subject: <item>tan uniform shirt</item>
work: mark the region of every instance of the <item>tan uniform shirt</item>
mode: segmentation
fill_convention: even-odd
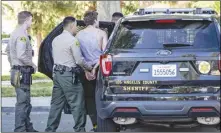
[[[19,27],[13,31],[10,37],[9,43],[7,49],[6,47],[7,56],[8,54],[8,59],[12,67],[14,65],[16,66],[20,65],[21,66],[35,66],[33,62],[32,61],[32,46],[28,37],[28,35],[26,31],[21,27]]]
[[[80,50],[80,45],[77,39],[69,32],[65,30],[64,29],[63,33],[56,37],[52,42],[52,53],[54,61],[54,64],[67,66],[68,67],[76,67],[76,63],[77,64],[84,68],[84,69],[91,70],[92,68],[84,59]]]

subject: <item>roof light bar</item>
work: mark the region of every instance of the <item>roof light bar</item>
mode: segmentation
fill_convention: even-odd
[[[170,14],[176,14],[174,13],[183,14],[217,14],[217,12],[211,8],[140,8],[142,9],[138,9],[137,12],[134,13],[134,15],[138,15],[153,14],[159,13]]]

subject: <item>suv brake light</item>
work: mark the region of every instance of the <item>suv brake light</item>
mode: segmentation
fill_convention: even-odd
[[[198,107],[200,108],[193,108],[192,107],[191,112],[208,112],[213,111],[213,108],[204,108]]]
[[[112,56],[110,55],[101,55],[100,58],[100,64],[102,72],[104,76],[109,76],[111,72],[112,68]]]
[[[129,107],[128,108],[126,107],[124,108],[118,108],[114,111],[117,112],[139,112],[137,108]]]
[[[154,22],[159,23],[176,23],[176,20],[157,20]]]

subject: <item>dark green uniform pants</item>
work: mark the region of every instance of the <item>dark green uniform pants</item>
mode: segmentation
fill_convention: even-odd
[[[17,102],[15,108],[15,127],[14,132],[23,132],[27,131],[29,132],[34,131],[32,123],[30,121],[30,114],[32,107],[30,103],[30,87],[29,85],[25,85],[21,84],[20,88],[16,88],[15,87],[16,93]]]
[[[82,87],[80,84],[76,85],[73,82],[73,76],[72,72],[65,72],[61,75],[60,72],[56,71],[53,78],[54,86],[52,96],[51,104],[51,108],[49,114],[47,125],[46,132],[55,132],[59,125],[61,117],[61,114],[64,107],[66,100],[69,105],[71,110],[71,112],[74,118],[75,122],[74,130],[77,132],[85,132],[86,116],[85,107],[84,96],[84,92]]]

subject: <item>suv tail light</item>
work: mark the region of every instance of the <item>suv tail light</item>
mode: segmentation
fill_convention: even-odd
[[[176,20],[157,20],[154,22],[159,23],[176,23]]]
[[[126,107],[124,108],[118,108],[114,111],[117,112],[139,112],[137,108],[129,107],[128,108]]]
[[[112,56],[110,55],[101,55],[100,58],[100,64],[102,72],[104,76],[109,76],[111,72],[112,68]]]
[[[218,57],[218,61],[214,61],[214,66],[212,67],[211,74],[212,75],[220,76],[221,70],[221,54],[219,54]]]

